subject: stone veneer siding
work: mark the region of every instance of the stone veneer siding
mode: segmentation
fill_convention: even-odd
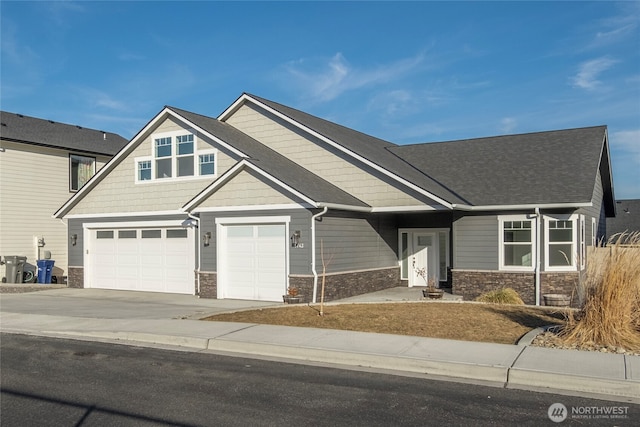
[[[68,267],[68,271],[67,286],[70,288],[84,288],[84,267]]]
[[[199,272],[200,287],[200,291],[199,296],[202,298],[217,298],[217,272]]]
[[[325,290],[324,301],[327,302],[358,295],[399,286],[400,284],[400,267],[390,267],[392,268],[343,273],[334,273],[326,275],[325,282]],[[298,288],[300,294],[303,298],[303,302],[311,302],[313,297],[313,276],[305,276],[291,275],[289,278],[289,286]],[[317,302],[320,302],[322,287],[322,277],[320,274],[318,278],[317,298]]]
[[[535,305],[535,273],[531,272],[472,271],[464,270],[452,270],[452,293],[463,296],[464,300],[472,301],[483,293],[506,287],[514,289],[526,304]],[[577,272],[541,272],[540,277],[541,284],[540,303],[544,305],[543,294],[565,294],[573,297],[571,306],[577,306],[581,303],[578,299],[578,289],[581,275]]]

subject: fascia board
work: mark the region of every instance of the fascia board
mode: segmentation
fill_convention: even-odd
[[[184,215],[184,212],[177,210],[168,210],[166,211],[147,211],[104,213],[83,214],[79,214],[69,215],[65,217],[68,219],[79,219],[102,218],[118,218],[147,216],[163,216],[180,215]]]
[[[217,117],[219,121],[225,121],[247,100],[251,100],[256,103],[257,101],[250,97],[245,93],[244,93]]]
[[[175,112],[168,107],[164,107],[162,111],[149,121],[145,127],[137,133],[123,149],[100,169],[86,184],[59,209],[51,216],[54,218],[63,218],[67,212],[93,188],[107,174],[117,166],[123,158],[127,156],[132,151],[132,147],[137,146],[142,138],[161,121],[171,116],[185,123],[189,127],[210,138],[242,157],[249,157],[220,139],[201,128]]]
[[[303,194],[281,181],[244,159],[243,159],[226,172],[217,180],[202,191],[190,201],[181,208],[182,211],[189,212],[199,205],[217,189],[228,182],[229,180],[246,167],[256,172],[278,186],[300,198],[310,205],[316,207],[317,203],[307,196]]]
[[[187,123],[191,129],[197,130],[199,133],[204,135],[213,140],[217,143],[223,146],[237,155],[244,158],[249,157],[244,153],[212,134],[198,126],[176,112],[168,108],[168,111],[170,115],[179,120]]]
[[[232,167],[224,173],[221,176],[195,196],[188,202],[179,209],[183,212],[191,212],[193,208],[197,206],[209,196],[217,189],[223,185],[227,182],[240,171],[243,166],[245,162],[244,160],[237,163]]]
[[[285,121],[300,129],[325,142],[331,146],[389,177],[419,193],[424,195],[444,206],[451,208],[452,204],[442,199],[414,184],[402,178],[382,167],[350,150],[317,132],[312,129],[307,127],[287,116],[251,97],[246,94],[244,94],[219,116],[219,120],[224,121],[243,103],[248,100],[266,110]]]
[[[467,211],[490,211],[513,210],[528,210],[537,208],[542,209],[559,209],[570,208],[593,207],[593,202],[581,202],[579,203],[566,203],[544,204],[532,204],[510,205],[492,205],[476,206],[453,204],[452,206],[454,210]]]
[[[428,205],[415,205],[411,206],[396,206],[374,207],[370,210],[375,213],[412,212],[423,212],[446,211],[450,211],[450,209],[445,207],[441,208],[435,207]]]
[[[146,126],[135,135],[125,147],[121,150],[108,162],[73,196],[59,209],[53,214],[53,218],[63,218],[68,211],[102,180],[102,178],[112,171],[132,150],[139,143],[141,138],[161,120],[165,120],[166,116],[172,113],[168,107],[164,107],[155,117],[148,122]]]

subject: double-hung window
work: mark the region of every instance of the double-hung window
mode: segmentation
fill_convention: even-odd
[[[194,138],[193,134],[188,134],[186,135],[180,135],[176,136],[177,152],[177,176],[194,176]]]
[[[536,227],[535,218],[530,218],[525,215],[520,216],[505,216],[499,217],[500,236],[499,243],[499,265],[501,270],[515,270],[532,271],[535,265],[535,253],[534,249],[536,233]]]
[[[163,180],[179,180],[216,175],[216,150],[212,148],[198,149],[197,137],[192,133],[184,131],[177,131],[153,135],[150,140],[152,145],[150,156],[140,157],[135,158],[136,175],[135,179],[136,183],[145,182],[151,182]]]
[[[545,270],[575,270],[577,260],[583,255],[578,250],[578,228],[577,230],[578,218],[577,214],[572,216],[554,217],[545,217]]]
[[[77,191],[95,174],[96,168],[96,159],[92,157],[88,157],[70,154],[69,158],[70,162],[69,170],[70,182],[70,191]]]

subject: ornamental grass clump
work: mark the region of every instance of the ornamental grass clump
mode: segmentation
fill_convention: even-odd
[[[640,350],[640,232],[624,233],[614,236],[604,248],[597,248],[588,261],[585,284],[583,308],[576,314],[569,312],[566,326],[560,336],[568,344],[583,346],[596,345],[622,348],[635,351]]]
[[[523,301],[515,290],[511,288],[503,288],[485,293],[476,298],[476,301],[488,303],[503,304],[512,304],[523,305],[524,303]]]

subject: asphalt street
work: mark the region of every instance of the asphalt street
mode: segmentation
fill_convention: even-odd
[[[290,426],[333,426],[504,425],[554,425],[547,414],[552,404],[561,403],[567,408],[626,408],[626,418],[610,419],[594,418],[566,419],[561,425],[636,425],[640,419],[640,406],[583,398],[450,382],[433,381],[408,377],[217,355],[208,353],[154,349],[113,344],[8,334],[1,334],[1,400],[2,426],[165,426],[169,425],[190,426]]]

